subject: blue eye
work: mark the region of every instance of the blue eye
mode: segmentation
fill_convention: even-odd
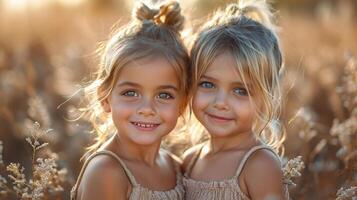
[[[248,96],[248,93],[246,89],[242,88],[234,88],[233,92],[234,90],[234,94],[235,93],[242,96]]]
[[[209,89],[214,88],[214,84],[210,82],[204,81],[199,84],[200,87]]]
[[[161,92],[163,93],[159,93],[157,96],[157,98],[162,99],[173,99],[174,98],[171,94],[166,92]]]
[[[128,91],[124,91],[126,92],[122,93],[123,96],[134,97],[138,97],[139,96],[137,92],[130,90]]]

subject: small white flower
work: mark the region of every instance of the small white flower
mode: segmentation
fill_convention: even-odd
[[[284,178],[283,182],[288,185],[292,185],[295,186],[295,184],[292,180],[292,178],[301,176],[301,172],[305,167],[304,163],[301,156],[299,156],[295,158],[290,160],[284,165],[283,170]]]
[[[337,196],[336,200],[348,200],[352,199],[352,200],[356,199],[357,195],[357,187],[343,188],[342,186],[338,191],[336,195],[337,195]]]

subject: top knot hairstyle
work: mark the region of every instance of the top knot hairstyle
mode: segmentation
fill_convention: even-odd
[[[84,115],[88,116],[93,125],[95,134],[97,135],[95,144],[88,148],[87,154],[91,153],[101,146],[107,139],[115,133],[115,128],[101,106],[101,102],[109,96],[113,89],[122,68],[129,63],[139,59],[150,57],[163,57],[171,64],[175,71],[179,81],[180,91],[182,98],[181,113],[183,113],[188,101],[189,84],[188,83],[188,72],[189,60],[188,53],[181,39],[180,35],[184,22],[184,18],[181,14],[181,9],[179,3],[175,1],[165,1],[160,4],[158,8],[151,8],[148,4],[140,3],[134,8],[132,20],[127,24],[119,28],[100,49],[101,61],[96,78],[89,85],[85,87],[85,94],[86,98],[89,102],[87,107],[82,109]]]
[[[159,9],[153,9],[149,8],[146,4],[142,3],[138,4],[136,8],[133,13],[134,17],[141,21],[145,22],[147,19],[147,21],[151,21],[158,25],[168,26],[172,28],[173,30],[180,31],[183,29],[184,22],[184,18],[181,14],[181,8],[178,2],[174,1],[170,1],[160,6]]]
[[[228,5],[224,11],[226,15],[227,18],[220,18],[223,19],[227,20],[234,18],[241,17],[245,17],[253,20],[260,23],[271,30],[274,34],[276,30],[276,26],[273,24],[272,19],[274,18],[271,7],[263,0],[264,1],[250,0],[241,0],[236,3]]]
[[[226,52],[230,52],[236,61],[237,71],[240,75],[247,89],[253,103],[260,101],[263,105],[258,107],[257,114],[257,119],[253,126],[253,132],[270,146],[278,150],[281,146],[285,138],[285,132],[283,127],[279,122],[279,118],[281,107],[281,89],[280,82],[283,65],[283,60],[279,42],[276,32],[277,29],[273,22],[273,14],[270,6],[263,0],[241,0],[236,3],[230,4],[224,9],[219,10],[215,12],[211,19],[202,25],[194,39],[190,54],[191,56],[191,68],[193,87],[197,86],[200,79],[210,65],[218,55]],[[250,87],[246,84],[249,79]]]

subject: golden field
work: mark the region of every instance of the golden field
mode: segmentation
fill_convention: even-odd
[[[77,107],[83,106],[81,89],[91,78],[99,60],[96,51],[100,43],[106,40],[113,29],[129,20],[132,1],[114,0],[0,0],[0,141],[0,199],[69,199],[69,192],[75,181],[82,164],[79,159],[93,140],[89,122],[82,120],[75,120]],[[285,90],[283,120],[287,129],[284,158],[292,158],[301,155],[305,165],[300,177],[293,179],[296,185],[289,188],[292,199],[357,199],[357,154],[357,2],[353,0],[322,1],[302,0],[287,0],[274,3],[277,12],[277,23],[281,28],[279,33],[285,57],[285,77],[283,81]],[[181,0],[188,27],[197,26],[207,14],[219,6],[232,1],[194,0]]]

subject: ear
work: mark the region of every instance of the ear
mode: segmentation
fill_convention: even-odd
[[[111,109],[108,98],[105,98],[105,99],[101,101],[101,105],[104,111],[108,113],[112,112],[111,111]]]

